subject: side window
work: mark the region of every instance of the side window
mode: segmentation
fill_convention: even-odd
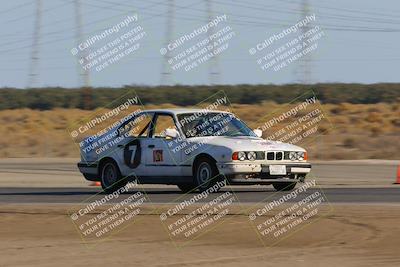
[[[153,114],[144,113],[146,114],[141,114],[138,116],[134,118],[119,129],[119,134],[121,135],[125,135],[125,137],[136,137],[138,138],[143,137],[147,137],[149,132],[152,121]]]
[[[170,115],[158,115],[156,120],[155,125],[153,132],[153,136],[151,137],[158,138],[164,138],[166,137],[165,132],[166,129],[176,129],[176,127],[172,116]]]

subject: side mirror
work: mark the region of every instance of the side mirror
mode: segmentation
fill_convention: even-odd
[[[168,137],[173,138],[177,138],[179,136],[179,132],[175,129],[171,128],[167,128],[165,131],[165,136]]]
[[[254,129],[253,131],[256,135],[258,137],[262,137],[263,131],[259,129]]]

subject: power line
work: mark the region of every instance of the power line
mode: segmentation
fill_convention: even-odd
[[[0,14],[10,13],[12,11],[16,10],[20,10],[20,8],[26,7],[34,4],[34,1],[32,1],[28,3],[24,3],[8,9],[1,11]]]
[[[45,36],[57,35],[61,35],[65,34],[65,31],[69,31],[71,32],[75,30],[76,30],[76,26],[71,28],[63,29],[57,28],[57,30],[53,31],[43,32],[42,35]],[[42,29],[47,28],[50,26],[53,27],[58,24],[66,21],[70,21],[76,18],[74,14],[73,16],[69,17],[68,18],[54,21],[53,20],[51,24],[48,24],[42,25]],[[94,21],[86,24],[88,25],[93,24],[117,17],[127,13],[129,13],[124,10],[123,9],[124,13],[120,14]],[[28,38],[26,38],[10,42],[0,44],[1,47],[5,44],[15,44],[25,40],[30,40],[29,36]],[[17,36],[24,35],[26,34],[22,31],[18,31],[20,32],[16,32],[12,33],[12,35]],[[109,10],[112,5],[108,6],[104,6],[103,9],[105,9]],[[87,12],[86,16],[93,13],[95,13],[98,11],[95,11],[91,12]],[[61,5],[64,5],[76,0],[67,0],[69,1]],[[21,18],[31,17],[31,15],[26,16],[20,17]],[[47,9],[47,11],[56,9],[55,8],[55,7],[51,9]],[[129,0],[126,2],[131,1]],[[85,4],[86,6],[86,3],[82,3]]]
[[[338,11],[342,11],[350,13],[363,14],[372,15],[376,15],[386,17],[384,18],[390,17],[398,19],[400,17],[397,15],[393,15],[385,13],[373,12],[367,11],[360,9],[356,9],[342,8],[329,6],[316,4],[313,4],[313,6],[324,9],[334,10]],[[279,0],[292,4],[299,4],[299,2],[286,0]]]
[[[130,12],[131,11],[127,12],[125,10],[121,10],[121,11],[125,11],[124,13],[115,15],[110,17],[104,18],[86,23],[85,26],[91,25],[118,17],[119,17],[126,14]],[[5,53],[9,54],[9,52],[16,51],[18,51],[15,53],[19,53],[20,49],[27,48],[31,48],[31,45],[23,45],[25,46],[15,47],[3,50],[0,50],[0,53]],[[69,28],[46,33],[45,33],[41,35],[57,35],[61,33],[61,34],[65,32],[70,32],[76,30],[76,27],[71,27],[73,28]],[[48,41],[47,41],[41,44],[46,44],[67,40],[71,38],[74,38],[74,35],[70,37],[65,38],[65,37]],[[148,17],[147,19],[162,17],[167,13],[164,12],[160,12],[162,13],[149,13],[153,16]],[[186,9],[194,5],[195,4],[188,4],[190,5],[183,6],[179,6],[175,9]],[[91,32],[88,34],[96,33],[97,31],[107,29],[105,28],[101,28],[103,29],[98,29]],[[19,41],[14,41],[13,43],[17,44],[21,42]],[[146,21],[146,17],[145,19],[142,19],[142,21]],[[152,6],[156,5],[155,4],[153,5],[149,5],[148,7]],[[27,41],[30,38],[26,38]],[[87,4],[83,2],[82,4]],[[142,9],[146,9],[148,8],[144,8]]]
[[[362,32],[399,32],[400,29],[375,28],[365,27],[348,27],[347,25],[341,26],[334,25],[330,24],[319,24],[326,30],[339,31]],[[286,24],[278,23],[268,23],[256,21],[253,20],[249,21],[233,19],[232,24],[247,26],[262,27],[268,26],[285,27],[292,25],[290,22],[286,22]],[[0,51],[0,52],[5,52],[16,51],[22,48],[26,48],[31,46],[23,46],[18,48],[13,48]],[[253,9],[264,10],[261,8],[252,6],[238,5],[241,7],[245,7]],[[257,17],[251,16],[252,17],[232,14],[233,16],[240,17],[256,18]],[[184,18],[187,20],[192,20],[199,21],[200,19],[193,19],[192,15],[191,18]],[[155,14],[150,18],[164,15],[162,14]],[[93,24],[99,22],[99,20],[86,24],[88,25]],[[69,38],[63,38],[55,41],[65,40]],[[178,8],[186,8],[187,7],[175,6]],[[199,10],[197,11],[205,12],[205,10]],[[121,16],[119,15],[115,16],[112,17]],[[55,33],[59,34],[59,31]],[[191,8],[195,11],[196,9]],[[298,13],[296,12],[290,12],[293,13]],[[67,30],[72,30],[71,28]]]
[[[0,22],[3,24],[6,24],[22,20],[28,18],[33,17],[31,16],[36,15],[36,13],[32,13],[34,14],[30,14],[18,17],[8,20],[4,22]],[[45,8],[47,9],[42,9],[41,12],[42,14],[55,9],[59,9],[58,8],[66,5],[72,3],[73,0],[68,0],[68,1],[59,5],[53,7]]]
[[[273,25],[278,27],[282,27],[290,26],[290,22],[286,22],[285,20],[279,20],[280,21],[284,21],[284,23],[270,23],[264,18],[259,17],[255,16],[247,16],[232,14],[233,17],[244,18],[243,20],[237,19],[232,19],[232,24],[247,26],[261,27],[265,27],[267,25]],[[327,29],[341,31],[354,31],[361,32],[363,31],[396,32],[400,30],[396,29],[392,29],[364,27],[347,26],[327,24],[331,26],[323,29]],[[40,42],[40,37],[44,34],[41,32],[42,26],[40,26],[39,30],[38,40],[31,45],[27,47],[32,48],[32,52],[35,51],[35,46],[37,51],[37,56],[36,57],[32,54],[31,59],[37,58],[39,50],[39,46],[43,44],[56,42],[68,39],[70,38],[59,38],[50,42]],[[193,16],[189,14],[188,16],[182,16],[177,18],[184,18],[185,20],[200,21],[204,20],[204,17],[197,16]],[[202,9],[196,9],[192,9],[192,10],[201,12],[202,14],[206,13],[209,14],[209,11]],[[146,18],[148,19],[159,16],[163,16],[163,13],[160,14],[150,13],[153,16]],[[259,6],[253,6],[253,9],[257,9],[262,10]],[[181,6],[175,4],[175,9],[179,9]],[[174,17],[177,17],[178,12],[174,12]],[[15,50],[18,54],[20,48],[16,48]],[[58,34],[63,34],[63,32],[52,32]],[[105,7],[97,7],[103,9],[108,9]],[[293,14],[299,12],[290,12]],[[264,19],[261,21],[257,20],[259,19]],[[99,1],[100,2],[108,2],[106,1]],[[37,72],[36,70],[31,73]],[[276,21],[279,19],[274,19]],[[32,67],[31,69],[36,69]],[[34,63],[34,60],[31,61]],[[164,5],[167,3],[163,3]],[[89,24],[93,24],[93,22]],[[32,66],[35,64],[31,64]],[[240,6],[243,7],[243,5]],[[245,19],[248,18],[248,20]],[[74,28],[77,29],[77,27]]]

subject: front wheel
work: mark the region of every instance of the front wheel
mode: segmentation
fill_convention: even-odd
[[[290,191],[294,189],[297,183],[295,182],[282,182],[278,183],[273,183],[273,187],[278,191]]]
[[[194,171],[194,180],[197,186],[199,191],[202,192],[208,189],[213,186],[220,180],[218,176],[219,176],[219,173],[217,168],[214,162],[211,160],[207,158],[203,158],[199,160],[198,160],[195,166]],[[219,191],[220,187],[216,190]]]
[[[114,192],[116,191],[127,184],[127,183],[126,179],[123,179],[118,167],[115,162],[111,161],[108,161],[102,166],[101,171],[101,185],[104,191],[109,194]]]

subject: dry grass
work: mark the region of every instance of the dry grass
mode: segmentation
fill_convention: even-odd
[[[298,143],[309,150],[312,159],[363,159],[370,158],[393,159],[400,158],[400,107],[396,104],[357,105],[344,103],[336,105],[332,104],[327,104],[322,107],[331,124],[326,120],[320,122],[318,133],[306,140],[304,144]],[[75,109],[57,109],[49,111],[41,111],[25,109],[9,110],[0,111],[0,136],[0,157],[79,157],[78,148],[71,139],[67,127],[88,116],[94,112]],[[260,119],[283,107],[285,110],[288,106],[267,102],[260,105],[244,105],[234,104],[231,109],[252,127],[256,127]],[[168,104],[154,106],[147,106],[144,108],[170,108],[175,106]]]

